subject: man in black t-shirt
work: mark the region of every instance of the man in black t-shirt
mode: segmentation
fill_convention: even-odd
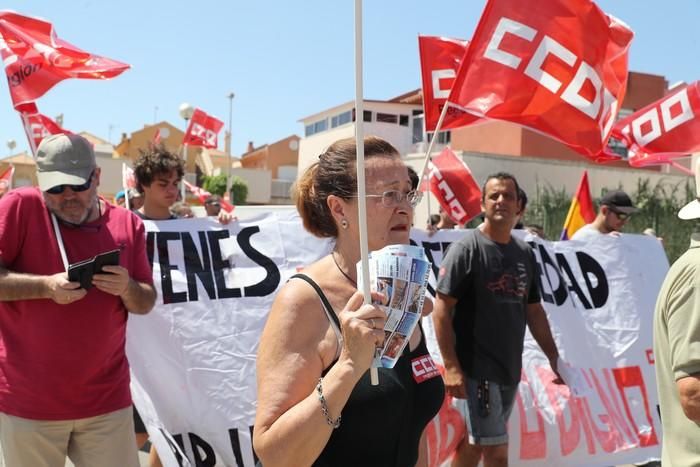
[[[482,190],[482,210],[486,219],[482,225],[451,245],[441,265],[433,316],[437,338],[446,369],[445,389],[465,407],[469,440],[460,442],[453,465],[476,466],[483,455],[485,466],[508,465],[508,438],[506,428],[520,378],[525,326],[529,327],[531,333],[549,359],[551,366],[556,373],[558,353],[545,312],[541,306],[534,254],[528,244],[510,235],[520,208],[520,189],[515,178],[506,172],[489,176]]]

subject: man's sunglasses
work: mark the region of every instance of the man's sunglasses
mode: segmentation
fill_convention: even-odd
[[[631,214],[617,211],[611,209],[611,213],[612,212],[616,215],[619,220],[624,221],[629,220],[627,219],[631,218]]]
[[[89,189],[91,185],[93,176],[94,174],[94,170],[89,176],[87,181],[83,184],[77,185],[64,184],[53,187],[45,191],[48,193],[53,195],[57,195],[63,193],[67,186],[74,192],[83,192]]]

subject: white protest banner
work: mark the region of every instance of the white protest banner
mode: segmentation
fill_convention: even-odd
[[[188,219],[146,223],[148,252],[153,262],[154,279],[158,293],[157,305],[148,315],[130,317],[128,324],[127,352],[134,376],[149,395],[158,418],[185,452],[193,465],[253,466],[255,462],[251,441],[256,396],[255,361],[259,337],[276,290],[298,269],[329,253],[331,243],[314,237],[305,232],[296,213],[271,214],[223,226],[213,219]],[[144,419],[150,434],[159,430]],[[136,399],[138,409],[145,402]]]
[[[601,466],[637,462],[660,457],[661,426],[658,414],[652,350],[652,319],[656,296],[669,265],[657,239],[641,235],[601,236],[587,243],[574,241],[550,242],[519,232],[534,248],[540,272],[542,302],[548,315],[552,331],[563,359],[572,366],[568,370],[575,373],[579,395],[572,396],[568,387],[551,383],[554,377],[544,355],[530,334],[526,334],[521,384],[509,425],[510,443],[509,461],[513,465]],[[444,405],[439,426],[435,421],[429,432],[431,447],[431,465],[439,465],[450,451],[463,422],[455,409]],[[438,264],[450,243],[465,231],[440,231],[431,237],[420,231],[413,231],[412,240],[430,251]],[[437,360],[440,356],[429,319],[424,319],[429,348]]]
[[[276,291],[294,272],[330,252],[331,242],[307,234],[293,209],[222,226],[209,218],[146,223],[148,248],[159,296],[157,307],[148,315],[129,317],[127,350],[133,373],[154,405],[145,408],[148,430],[167,440],[162,431],[165,427],[193,465],[254,466],[256,459],[252,451],[251,434],[255,410],[255,357],[259,336]],[[657,413],[651,335],[651,319],[657,291],[669,265],[657,240],[639,235],[623,235],[619,238],[604,236],[589,244],[573,241],[548,243],[528,236],[539,263],[542,299],[562,356],[585,387],[573,398],[566,386],[555,385],[546,359],[530,335],[526,335],[522,382],[510,422],[510,464],[515,465],[610,465],[640,461],[660,455],[661,428]],[[446,404],[427,432],[431,449],[431,465],[438,465],[455,446],[465,427],[458,413]],[[412,243],[422,247],[436,271],[449,244],[463,235],[465,231],[440,231],[430,237],[422,230],[412,230]],[[136,405],[148,404],[148,398],[135,397]],[[425,333],[430,337],[431,321],[424,320]],[[183,460],[172,460],[170,465],[186,465]]]

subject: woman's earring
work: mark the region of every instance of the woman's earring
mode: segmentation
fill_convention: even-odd
[[[346,219],[342,219],[341,222],[341,226],[343,229],[347,229],[349,225],[347,220]]]

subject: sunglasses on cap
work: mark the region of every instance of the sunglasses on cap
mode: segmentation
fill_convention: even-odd
[[[87,180],[84,184],[77,185],[65,184],[55,186],[45,191],[50,194],[57,195],[63,193],[66,187],[68,187],[74,192],[83,192],[89,189],[91,185],[94,171],[90,173],[90,174]]]

